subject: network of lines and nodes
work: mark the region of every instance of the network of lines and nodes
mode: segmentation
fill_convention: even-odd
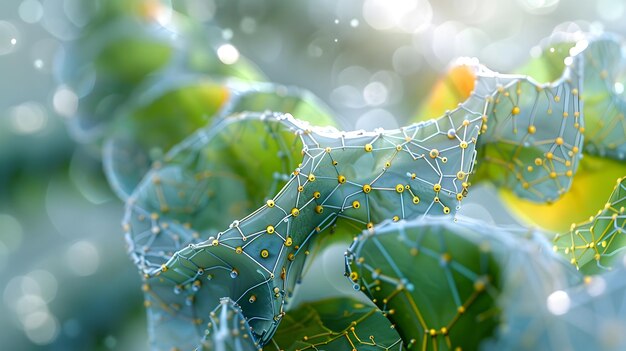
[[[250,331],[248,324],[238,305],[228,298],[222,298],[218,306],[209,315],[210,320],[207,324],[207,328],[203,339],[200,346],[195,349],[197,351],[205,350],[210,351],[258,351],[262,349],[255,343]]]
[[[369,351],[403,351],[403,343],[394,327],[382,311],[375,307],[347,297],[322,300],[300,306],[291,310],[283,319],[276,333],[269,344],[263,348],[267,351],[346,350]]]
[[[157,347],[198,344],[211,313],[225,296],[240,306],[254,343],[261,346],[269,343],[285,313],[288,299],[300,277],[305,259],[318,234],[341,223],[350,223],[373,232],[381,221],[454,214],[468,190],[475,160],[477,141],[484,150],[481,154],[488,177],[500,184],[514,187],[518,195],[537,201],[552,201],[568,189],[577,166],[584,128],[580,108],[580,55],[573,55],[561,79],[551,84],[541,85],[524,76],[499,75],[477,64],[475,88],[469,99],[437,120],[431,120],[395,130],[343,132],[313,127],[280,113],[256,113],[236,115],[225,119],[185,141],[155,166],[128,200],[127,212],[123,224],[132,257],[143,275],[152,336]],[[459,324],[472,322],[464,312],[482,305],[492,307],[497,284],[495,279],[483,269],[470,270],[456,261],[445,262],[447,246],[426,247],[430,259],[440,253],[438,264],[453,300],[454,314],[446,321],[418,319],[421,339],[403,337],[407,346],[450,348],[460,339],[475,346],[479,335],[455,338]],[[383,312],[393,320],[395,309],[382,302],[410,296],[410,283],[397,275],[394,293],[381,298]],[[261,147],[249,146],[247,137],[240,137],[250,128],[250,135],[266,140]],[[497,313],[486,309],[477,318],[493,326]],[[481,252],[474,260],[481,263],[490,254]],[[372,290],[390,282],[375,279]],[[247,109],[237,105],[228,107],[229,112]],[[172,333],[159,339],[164,328]],[[411,308],[418,303],[407,298]],[[278,162],[263,164],[274,157]]]
[[[548,79],[562,72],[564,63],[570,63],[570,56],[579,55],[584,66],[582,72],[582,84],[585,92],[579,96],[585,103],[582,111],[585,116],[585,152],[591,155],[596,155],[620,160],[624,160],[626,156],[626,121],[624,115],[626,111],[626,102],[623,95],[624,83],[624,74],[626,67],[626,57],[623,53],[623,40],[618,35],[604,32],[600,33],[585,33],[579,32],[569,33],[557,32],[543,40],[543,51],[540,56],[530,61],[526,71],[533,74],[538,74],[541,78]]]
[[[309,92],[302,89],[269,83],[245,83],[234,80],[223,82],[184,76],[176,80],[151,84],[150,88],[137,99],[143,103],[134,105],[128,109],[126,118],[116,123],[116,128],[106,140],[103,149],[103,164],[107,178],[114,192],[123,200],[127,200],[146,174],[153,167],[169,161],[165,158],[170,157],[170,149],[201,127],[217,124],[226,117],[244,111],[278,111],[297,115],[299,119],[306,121],[314,121],[320,125],[337,126],[328,107]],[[179,100],[199,100],[200,102],[182,109]],[[181,113],[185,115],[184,119],[180,118]]]
[[[580,98],[582,65],[581,56],[574,56],[567,66],[561,78],[552,83],[541,84],[526,76],[520,76],[515,79],[509,78],[497,87],[497,91],[489,102],[487,113],[487,123],[483,125],[482,134],[478,148],[480,167],[478,171],[478,178],[485,178],[499,186],[507,187],[520,197],[537,202],[552,202],[569,190],[582,153],[584,125]],[[478,73],[477,82],[485,78]]]
[[[394,324],[409,349],[430,350],[445,350],[476,349],[483,338],[491,335],[498,322],[499,314],[495,307],[495,299],[499,296],[500,274],[498,265],[493,256],[493,251],[503,251],[502,243],[488,241],[482,234],[483,228],[476,223],[460,220],[456,223],[436,218],[428,218],[427,220],[384,224],[373,230],[363,232],[346,253],[346,273],[356,289],[363,290]]]
[[[232,222],[229,229],[201,242],[185,241],[192,237],[196,229],[191,226],[168,224],[166,229],[187,230],[186,236],[174,231],[155,229],[153,217],[134,218],[139,202],[131,202],[125,227],[132,255],[146,276],[146,284],[152,288],[168,284],[191,304],[189,318],[202,324],[206,308],[223,297],[230,297],[241,306],[261,345],[268,342],[284,312],[284,305],[299,278],[309,246],[316,234],[331,226],[338,220],[356,222],[366,229],[387,218],[396,220],[428,214],[452,215],[467,190],[467,179],[474,161],[474,146],[483,115],[461,108],[437,121],[431,121],[391,131],[341,133],[335,130],[314,128],[281,114],[248,114],[225,120],[223,126],[232,126],[252,120],[281,124],[301,141],[303,160],[293,171],[285,187],[250,216]],[[154,195],[153,208],[161,209],[165,205],[171,213],[174,206]],[[177,242],[183,249],[167,248],[167,243]],[[161,305],[170,306],[171,302],[161,301]],[[163,299],[174,294],[158,296]],[[160,185],[167,184],[159,179]]]
[[[617,185],[603,208],[594,216],[590,217],[588,221],[578,224],[573,223],[569,233],[555,235],[553,251],[564,254],[576,268],[587,274],[597,273],[599,269],[610,269],[613,263],[625,249],[626,245],[626,178],[617,179]]]
[[[228,227],[235,218],[241,218],[254,210],[258,203],[265,203],[267,191],[276,192],[289,180],[289,174],[301,158],[302,144],[299,136],[275,118],[265,118],[262,114],[252,118],[230,118],[214,127],[200,130],[168,154],[161,163],[155,165],[130,198],[123,223],[131,256],[144,276],[151,271],[159,270],[175,252],[192,243],[197,243],[217,234],[220,229]],[[149,312],[150,336],[153,346],[169,351],[168,346],[189,350],[195,339],[187,334],[190,330],[197,340],[203,330],[196,321],[199,314],[205,315],[213,307],[196,302],[195,295],[200,285],[186,291],[168,282],[153,281],[145,284],[151,293],[145,295]],[[214,304],[221,291],[202,298]],[[168,334],[180,329],[181,338]],[[245,168],[254,169],[254,172],[241,172]],[[203,307],[201,312],[196,311],[199,304]],[[208,269],[206,278],[213,277]]]
[[[584,72],[584,98],[585,104],[584,109],[586,124],[586,150],[589,154],[621,160],[626,160],[626,101],[623,94],[624,90],[626,67],[626,60],[622,39],[612,34],[605,33],[594,36],[589,35],[587,47],[584,51],[583,55],[585,63]]]

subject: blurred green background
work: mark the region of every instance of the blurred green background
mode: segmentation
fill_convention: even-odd
[[[63,121],[76,110],[76,99],[60,81],[63,62],[68,63],[68,45],[81,36],[100,7],[97,0],[3,0],[0,4],[0,296],[0,350],[142,350],[148,347],[140,283],[135,267],[127,258],[120,226],[124,206],[109,189],[102,172],[98,146],[75,143]],[[623,34],[626,29],[626,4],[620,0],[579,1],[569,0],[361,0],[276,1],[272,0],[162,0],[165,9],[174,8],[158,18],[161,25],[175,34],[171,16],[186,16],[199,23],[216,42],[206,43],[206,48],[224,50],[237,60],[237,53],[253,62],[273,82],[298,86],[312,91],[339,113],[346,128],[391,128],[403,125],[414,113],[455,56],[475,56],[494,71],[508,72],[538,53],[537,44],[556,30],[608,30]],[[344,249],[335,246],[320,256],[308,274],[327,284],[339,281],[327,294],[339,294],[350,285],[341,277]],[[462,213],[492,222],[512,221],[498,207],[492,191],[487,188],[479,191],[481,202],[470,199]],[[320,287],[304,289],[310,295],[320,296]],[[99,33],[103,41],[110,33]]]

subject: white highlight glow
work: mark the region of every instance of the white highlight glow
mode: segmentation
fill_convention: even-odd
[[[77,275],[82,276],[86,276],[94,274],[97,270],[99,265],[99,254],[95,245],[87,241],[79,241],[69,247],[66,253],[66,262],[69,268]]]
[[[60,86],[54,94],[53,99],[53,106],[56,112],[60,115],[67,118],[72,117],[76,113],[78,106],[78,96],[70,89],[66,86]]]
[[[230,65],[235,63],[239,60],[240,54],[236,47],[230,44],[224,44],[217,49],[217,53],[219,60],[225,64]]]
[[[430,3],[426,0],[366,0],[363,6],[363,16],[367,23],[375,29],[384,30],[393,30],[410,33],[416,33],[425,30],[431,23],[433,16],[433,11]]]
[[[44,14],[43,7],[39,1],[35,0],[25,0],[19,5],[18,12],[20,17],[24,22],[32,24],[40,21]]]
[[[561,290],[557,290],[548,296],[547,301],[547,307],[550,312],[555,315],[562,315],[568,312],[570,307],[571,302],[569,296],[566,292]]]
[[[12,108],[9,112],[9,114],[14,131],[19,134],[30,134],[35,133],[41,130],[46,126],[48,117],[43,106],[35,102],[27,102]]]

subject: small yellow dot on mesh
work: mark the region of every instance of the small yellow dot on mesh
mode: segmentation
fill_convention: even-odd
[[[365,145],[364,148],[366,152],[371,152],[373,150],[373,146],[372,145],[368,143],[368,144]]]
[[[401,184],[397,184],[395,188],[396,192],[398,193],[402,193],[404,190],[404,186]]]
[[[560,100],[560,96],[556,95],[555,97],[554,95],[554,100],[555,102],[559,102]]]
[[[552,152],[547,152],[546,154],[546,158],[551,160],[551,158],[552,160],[554,156]]]
[[[358,209],[359,209],[361,205],[360,206],[360,202],[355,200],[352,204],[353,208]]]
[[[308,179],[310,182],[314,182],[316,179],[315,175],[313,174],[309,174]]]
[[[318,191],[317,191],[313,193],[313,197],[316,199],[319,199],[321,197],[321,193]]]
[[[555,141],[556,144],[559,145],[563,145],[564,141],[562,137],[557,137]]]
[[[292,253],[288,254],[288,257],[287,257],[289,261],[293,261],[295,259],[295,255]]]
[[[553,171],[554,172],[550,172],[549,176],[551,177],[549,178],[555,179],[557,177],[557,173]]]
[[[212,241],[212,245],[214,246],[218,246],[219,243],[217,239],[216,239]]]
[[[535,169],[533,167],[529,165],[528,167],[527,165],[527,171],[530,172],[531,172]]]
[[[272,226],[270,225],[266,227],[266,230],[268,234],[273,234],[275,232],[275,228]]]
[[[397,216],[393,216],[392,220],[395,222],[399,221],[400,217],[399,219],[399,216],[395,215]]]
[[[579,130],[579,132],[584,134],[585,130],[585,128],[584,127],[580,127]]]
[[[580,116],[580,112],[579,111],[575,111],[574,114],[575,117],[579,117]]]
[[[522,185],[523,189],[528,189],[530,186],[531,185],[527,182],[523,182]]]
[[[350,275],[350,279],[353,281],[357,281],[358,279],[358,273],[356,272],[351,272]]]
[[[466,149],[468,147],[468,143],[466,141],[462,141],[460,144],[460,146],[462,149]]]
[[[442,157],[441,159],[442,163],[447,163],[447,159],[448,161],[447,157]]]
[[[572,177],[573,173],[571,170],[567,170],[569,171],[566,171],[566,176],[568,177]]]
[[[446,207],[443,208],[443,213],[445,214],[449,214],[450,212],[450,208],[446,206]]]
[[[563,117],[566,118],[569,116],[569,113],[566,111],[563,112]]]
[[[242,247],[236,247],[235,251],[237,254],[241,254],[243,251]]]
[[[315,208],[315,212],[319,214],[322,214],[324,209],[323,210],[323,206],[319,205],[318,204]]]
[[[275,202],[272,200],[267,200],[266,205],[267,203],[267,206],[271,208],[275,206]]]
[[[459,201],[461,201],[463,198],[464,197],[462,193],[459,193],[456,195],[456,199]]]
[[[546,111],[548,115],[551,115],[553,111],[550,107],[549,109],[546,110],[548,111]]]
[[[390,163],[389,161],[385,163],[385,167],[387,168],[391,167],[391,161]]]
[[[397,145],[396,148],[397,151],[401,151],[402,149],[402,145]]]
[[[440,331],[442,334],[447,335],[448,331],[446,327],[442,327]]]
[[[287,237],[284,243],[284,245],[289,247],[290,246],[293,244],[293,241],[291,237]]]
[[[457,173],[457,177],[459,180],[463,180],[464,179],[466,175],[465,172],[461,171],[460,171],[458,172]]]
[[[578,153],[579,149],[578,147],[574,146],[572,149],[572,151],[574,154]]]
[[[528,128],[528,133],[530,134],[534,134],[536,131],[536,127],[534,125],[530,125]]]
[[[513,114],[511,115],[516,115],[520,113],[520,108],[518,106],[514,106],[512,109],[511,113]]]
[[[574,88],[574,90],[573,88],[571,92],[572,94],[573,95],[577,95],[578,93],[578,89]]]
[[[418,204],[420,201],[420,200],[418,196],[414,196],[412,199],[412,201],[414,204]]]
[[[303,192],[304,191],[304,187],[302,186],[298,186],[297,189],[298,192]]]
[[[368,184],[364,184],[362,188],[363,192],[367,194],[368,193],[370,193],[372,189],[370,185]]]
[[[292,207],[291,214],[293,217],[297,217],[300,213],[299,209],[297,208],[293,208]]]
[[[431,337],[432,336],[436,336],[437,335],[437,331],[434,329],[430,329],[429,333]]]
[[[485,282],[481,279],[479,279],[475,281],[474,285],[474,289],[477,291],[483,291],[485,288]]]
[[[341,184],[344,184],[346,181],[346,177],[342,175],[339,175],[337,179],[339,180],[337,181]]]
[[[372,229],[374,226],[375,225],[371,222],[369,222],[366,224],[366,228],[368,229]]]
[[[263,249],[262,251],[261,249],[260,255],[262,258],[266,258],[269,257],[269,251],[267,249]]]
[[[439,184],[435,184],[433,187],[433,189],[435,192],[439,192],[441,189],[441,185]]]
[[[325,150],[325,152],[330,153],[331,152],[331,148],[330,147],[326,147]]]
[[[470,121],[466,119],[462,122],[463,126],[468,126],[470,123]]]
[[[460,314],[466,313],[465,312],[466,310],[464,306],[460,306],[457,308],[457,312]]]
[[[434,159],[435,158],[439,156],[439,151],[437,149],[433,149],[429,152],[429,156]]]

